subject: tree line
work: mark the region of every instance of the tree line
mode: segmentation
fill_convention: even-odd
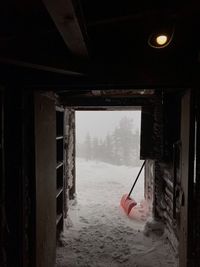
[[[77,156],[83,158],[87,160],[94,160],[101,161],[112,164],[116,165],[137,166],[139,165],[139,158],[140,138],[138,129],[133,132],[133,120],[127,117],[123,117],[120,121],[118,125],[113,131],[112,133],[106,135],[105,139],[101,139],[97,137],[92,138],[88,132],[83,143],[77,143],[77,147],[76,150]]]

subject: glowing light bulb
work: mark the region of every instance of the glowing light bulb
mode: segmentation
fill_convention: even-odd
[[[156,37],[156,41],[158,45],[162,46],[162,45],[166,44],[166,43],[168,39],[166,35],[160,35]]]

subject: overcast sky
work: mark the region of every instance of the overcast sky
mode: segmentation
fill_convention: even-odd
[[[92,139],[94,137],[104,138],[107,134],[108,133],[112,133],[114,129],[119,123],[120,119],[126,116],[126,117],[134,119],[133,120],[133,131],[137,129],[140,131],[141,112],[139,111],[76,111],[76,134],[77,142],[82,143],[84,140],[87,133],[91,134]]]

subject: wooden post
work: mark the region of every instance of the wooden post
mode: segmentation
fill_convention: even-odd
[[[181,186],[180,199],[181,203],[180,214],[180,233],[179,248],[180,264],[179,266],[183,267],[187,267],[191,266],[190,262],[194,248],[192,247],[193,231],[192,227],[193,223],[193,189],[194,157],[194,115],[193,94],[192,90],[187,90],[182,97],[181,122]]]
[[[38,93],[35,93],[35,139],[35,156],[36,200],[36,267],[53,267],[55,264],[56,238],[56,125],[55,102],[54,100]]]

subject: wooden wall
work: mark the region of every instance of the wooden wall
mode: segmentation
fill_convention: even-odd
[[[180,95],[168,94],[169,95],[164,94],[160,95],[160,102],[158,99],[154,105],[153,112],[147,112],[147,107],[142,108],[147,115],[142,115],[143,123],[147,126],[146,130],[144,125],[142,125],[143,134],[142,132],[143,141],[147,135],[147,140],[151,138],[151,142],[141,143],[142,146],[141,151],[142,157],[148,159],[147,161],[145,175],[145,192],[146,198],[152,200],[153,210],[153,214],[155,218],[160,219],[165,223],[167,234],[175,250],[178,252],[178,238],[179,216],[178,205],[176,211],[174,211],[175,205],[175,187],[177,190],[177,184],[174,177],[176,175],[177,181],[180,168],[178,165],[178,161],[174,162],[174,145],[180,140]],[[151,116],[151,120],[146,124],[146,116]],[[148,125],[151,121],[150,129]]]
[[[155,158],[154,163],[154,184],[150,190],[148,188],[147,196],[153,192],[154,217],[163,221],[165,225],[165,231],[174,249],[179,255],[180,267],[199,266],[200,261],[199,258],[199,216],[198,218],[199,210],[198,200],[199,192],[199,159],[198,155],[199,131],[198,127],[199,119],[199,110],[198,97],[194,98],[198,93],[193,90],[187,89],[175,94],[164,94],[163,99],[163,116],[158,116],[163,118],[160,122],[162,123],[163,135],[163,154],[161,158]],[[152,175],[149,171],[146,171],[146,184],[151,185]],[[150,169],[153,161],[147,160],[146,170]],[[195,115],[196,117],[196,129],[195,126]],[[154,113],[154,120],[156,115],[158,114]],[[152,135],[156,136],[155,131]],[[194,146],[197,145],[195,151]],[[196,172],[194,175],[194,169]]]
[[[33,197],[34,191],[34,172],[35,168],[34,163],[34,157],[33,106],[33,96],[30,90],[25,92],[22,88],[6,88],[4,92],[4,110],[3,131],[4,137],[3,142],[4,174],[5,178],[3,186],[1,190],[4,188],[3,198],[4,208],[3,215],[1,218],[2,223],[5,225],[3,233],[4,251],[3,257],[6,261],[6,266],[24,267],[25,266],[35,266],[34,239],[34,218],[35,218]]]
[[[195,249],[195,260],[199,265],[200,267],[200,94],[199,89],[196,93],[196,108],[197,106],[196,113],[196,123],[195,132],[196,130],[195,143],[196,147],[195,152],[195,163],[194,184],[194,188],[195,200],[193,212],[194,212],[193,238],[194,240],[193,244],[192,244]]]
[[[145,198],[150,206],[150,212],[154,212],[155,207],[153,206],[155,202],[154,197],[154,192],[155,188],[154,188],[155,170],[155,161],[153,160],[146,160],[145,173],[144,178],[145,176],[145,185],[144,183],[145,191],[144,189]]]

